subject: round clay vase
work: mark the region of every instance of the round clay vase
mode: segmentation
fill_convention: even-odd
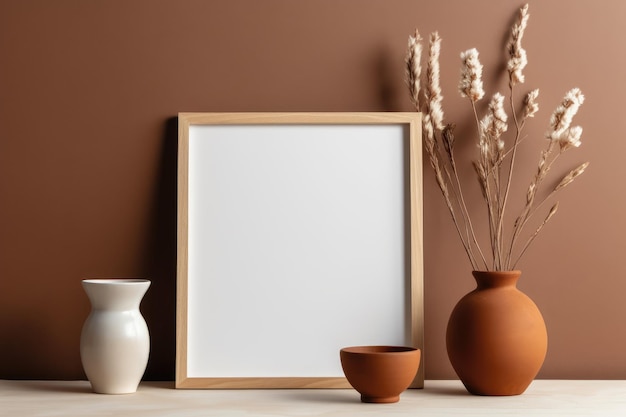
[[[83,368],[95,392],[105,394],[125,394],[135,392],[146,368],[150,349],[150,340],[147,325],[139,310],[140,303],[150,284],[149,280],[135,279],[88,279],[81,282],[91,303],[92,309],[82,328],[80,344],[80,351]]]
[[[347,380],[355,390],[361,394],[361,401],[367,403],[394,403],[399,401],[400,394],[408,388],[415,378],[420,364],[421,351],[417,348],[398,346],[355,346],[341,349],[340,354],[341,365]]]
[[[449,320],[446,337],[448,356],[455,371],[469,392],[478,395],[518,395],[523,393],[533,380],[541,368],[547,352],[547,331],[542,315],[533,301],[515,286],[522,272],[518,271],[490,272],[473,271],[478,287],[462,298],[455,307]]]

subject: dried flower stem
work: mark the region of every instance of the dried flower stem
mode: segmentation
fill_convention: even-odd
[[[453,133],[454,125],[448,125],[443,133],[444,138],[444,143],[448,143],[447,149],[448,151],[450,165],[451,165],[458,192],[458,197],[465,222],[466,227],[467,241],[470,242],[470,234],[471,236],[471,240],[479,253],[481,259],[485,268],[489,268],[487,262],[478,242],[462,191],[461,183],[460,182],[456,163],[454,155],[454,149],[452,145],[453,140],[448,139]],[[473,263],[476,263],[475,259]]]
[[[446,205],[451,215],[456,230],[459,236],[473,268],[477,269],[477,264],[468,241],[465,240],[460,227],[460,223],[457,217],[448,189],[447,183],[443,175],[444,170],[450,179],[449,173],[441,165],[439,152],[436,146],[435,128],[428,114],[424,117],[424,140],[426,152],[429,158],[430,164],[434,171],[437,184],[442,192]]]
[[[534,208],[535,199],[538,189],[553,165],[560,155],[567,150],[580,144],[581,128],[576,129],[572,136],[570,127],[572,119],[585,99],[579,89],[575,88],[567,92],[562,102],[555,110],[550,119],[550,127],[546,135],[549,140],[547,149],[542,152],[537,171],[529,186],[526,205],[514,223],[514,228],[508,255],[507,267],[510,267],[518,262],[512,262],[514,248],[526,224],[540,206],[558,190],[554,190]],[[576,175],[572,174],[575,170],[571,172],[572,177],[568,184],[581,174],[588,164],[579,167],[580,172]],[[557,150],[558,145],[558,152],[551,158],[552,154]],[[521,251],[526,252],[526,244]]]
[[[499,247],[500,252],[504,253],[504,241],[502,237],[503,233],[503,226],[506,208],[510,191],[515,164],[518,146],[520,141],[521,132],[523,127],[518,120],[513,99],[514,83],[510,81],[509,85],[510,87],[510,98],[509,102],[516,130],[514,142],[512,148],[506,188],[504,194],[502,205],[502,209],[499,217],[498,226],[498,235],[500,236]],[[501,264],[494,266],[501,270],[510,269],[510,250]],[[510,75],[511,80],[513,79]]]
[[[512,269],[516,268],[517,264],[521,258],[525,253],[535,239],[546,224],[556,213],[558,209],[558,201],[550,210],[547,216],[541,224],[527,241],[516,260],[512,264]]]

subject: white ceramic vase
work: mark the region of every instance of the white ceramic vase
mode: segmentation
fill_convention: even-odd
[[[150,280],[136,279],[89,279],[81,281],[93,309],[83,325],[80,343],[80,351],[83,368],[95,392],[106,394],[123,394],[136,392],[139,383],[146,369],[150,347],[150,340],[147,325],[139,310],[139,305],[150,284]]]

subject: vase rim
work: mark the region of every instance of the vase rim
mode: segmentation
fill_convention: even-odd
[[[340,351],[351,354],[366,355],[386,355],[401,354],[408,355],[421,350],[418,348],[409,346],[389,345],[368,345],[366,346],[353,346],[341,348]]]
[[[136,285],[141,284],[150,283],[150,280],[146,279],[134,278],[93,278],[91,279],[83,279],[82,282],[87,284],[108,285]]]
[[[476,273],[490,273],[509,274],[521,274],[521,270],[506,270],[502,271],[490,270],[474,270],[471,272]]]

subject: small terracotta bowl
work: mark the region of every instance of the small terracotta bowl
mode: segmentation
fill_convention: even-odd
[[[398,402],[400,394],[408,388],[416,376],[420,363],[421,351],[417,348],[397,346],[357,346],[353,347],[347,347],[340,350],[340,357],[343,370],[348,381],[361,395],[361,401],[368,403],[391,403]]]

